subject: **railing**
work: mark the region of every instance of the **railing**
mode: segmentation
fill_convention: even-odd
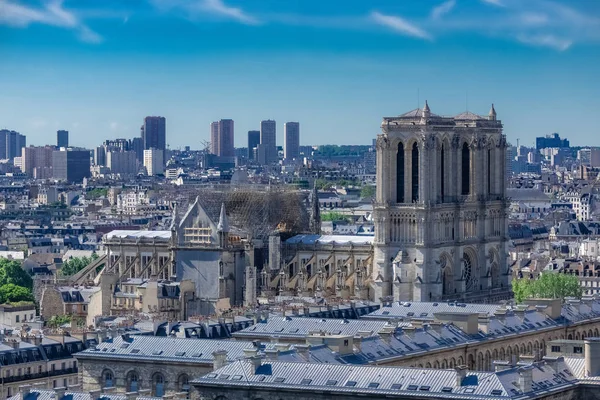
[[[40,379],[51,377],[78,373],[78,368],[67,368],[65,369],[57,369],[53,371],[48,371],[40,373],[31,373],[27,374],[15,375],[8,377],[3,377],[2,380],[3,384],[25,381]]]

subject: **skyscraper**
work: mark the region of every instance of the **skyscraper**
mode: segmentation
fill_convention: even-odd
[[[276,122],[273,120],[262,120],[260,127],[260,145],[264,148],[265,154],[265,163],[270,164],[276,162],[278,158],[277,154],[276,139]]]
[[[141,131],[145,150],[152,148],[164,151],[166,148],[166,119],[163,117],[153,116],[149,116],[144,119],[144,124]]]
[[[260,144],[260,131],[254,130],[250,131],[248,131],[248,158],[249,160],[253,160],[256,147]]]
[[[57,147],[59,148],[64,147],[68,147],[69,145],[69,132],[66,130],[58,130],[57,133]]]
[[[29,147],[24,147],[21,154],[22,160],[22,172],[26,173],[31,177],[38,179],[44,176],[48,176],[47,171],[51,170],[53,165],[53,153],[55,150],[53,146],[35,147],[31,146]]]
[[[3,129],[4,130],[0,130],[0,159],[13,159],[16,157],[20,157],[21,155],[22,148],[26,147],[26,136],[14,131],[7,130]]]
[[[84,180],[82,179],[90,177],[90,151],[85,149],[67,148],[69,149],[57,150],[53,152],[53,177],[59,180],[66,181],[70,183],[80,183]]]
[[[231,157],[235,156],[234,149],[234,121],[230,119],[222,119],[222,120],[211,123],[211,153],[223,157]]]
[[[300,146],[299,141],[299,122],[286,122],[284,125],[284,159],[289,160],[298,159],[300,154],[299,147]]]
[[[117,174],[133,174],[137,173],[137,165],[136,156],[135,152],[131,151],[110,151],[106,153],[106,166],[110,169],[112,173]]]

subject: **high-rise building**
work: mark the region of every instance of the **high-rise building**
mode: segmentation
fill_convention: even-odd
[[[118,174],[133,174],[137,173],[137,164],[136,155],[134,151],[109,151],[106,155],[106,165],[111,171],[111,173]]]
[[[536,137],[536,150],[540,150],[544,148],[569,148],[570,144],[568,139],[561,139],[558,133],[554,133],[543,137]]]
[[[22,161],[22,171],[31,177],[38,179],[48,178],[52,176],[50,172],[53,166],[53,153],[56,149],[51,146],[38,147],[34,146],[24,147],[21,154]]]
[[[164,151],[166,150],[166,121],[165,117],[153,116],[149,116],[144,119],[144,124],[141,129],[142,137],[144,144],[144,150],[150,149],[152,148]]]
[[[68,148],[53,151],[53,178],[71,183],[81,183],[84,178],[90,178],[90,151],[86,149]]]
[[[58,130],[57,133],[57,146],[58,148],[65,147],[69,147],[69,132],[66,130]]]
[[[290,160],[299,159],[300,153],[299,149],[300,149],[299,137],[300,135],[299,122],[285,122],[284,125],[284,158],[289,161]]]
[[[249,161],[254,159],[255,151],[256,147],[260,144],[260,131],[254,130],[250,130],[252,131],[248,131],[248,157]]]
[[[144,146],[143,139],[140,137],[134,137],[134,138],[130,140],[130,147],[129,145],[130,150],[134,151],[135,152],[137,161],[141,164],[143,163],[143,156]]]
[[[101,166],[106,166],[106,147],[103,145],[95,148],[93,153],[94,165]]]
[[[148,149],[144,151],[144,167],[146,168],[148,175],[153,176],[157,175],[164,174],[164,153],[162,150],[154,149]]]
[[[260,142],[261,146],[264,150],[264,154],[265,164],[270,164],[278,161],[278,155],[276,141],[276,122],[273,120],[262,120],[260,126]]]
[[[234,121],[230,119],[224,119],[211,123],[211,153],[223,157],[232,157],[235,155],[234,148]]]
[[[494,302],[510,298],[510,285],[511,275],[508,257],[506,178],[506,139],[502,132],[502,124],[497,118],[493,105],[487,117],[465,112],[453,117],[443,117],[433,114],[426,102],[424,108],[411,111],[396,117],[384,117],[381,127],[383,132],[377,139],[377,192],[374,207],[375,234],[374,243],[374,260],[370,278],[373,299],[390,296],[395,301],[435,301]]]
[[[0,159],[13,159],[16,157],[20,157],[21,155],[22,148],[26,147],[26,136],[14,131],[4,129],[0,131]]]

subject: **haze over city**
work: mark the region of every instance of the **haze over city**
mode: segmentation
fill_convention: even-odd
[[[142,119],[149,114],[167,117],[168,143],[173,149],[187,145],[200,149],[202,140],[209,140],[209,123],[224,118],[235,119],[235,146],[244,146],[246,130],[258,129],[261,119],[275,119],[278,123],[278,143],[282,143],[283,121],[301,121],[303,144],[368,144],[377,133],[381,115],[393,116],[420,106],[427,99],[434,113],[453,114],[468,110],[484,115],[494,102],[509,141],[533,146],[535,137],[557,132],[570,138],[573,145],[599,145],[600,133],[593,115],[599,110],[597,68],[600,58],[600,1],[505,0],[391,1],[241,1],[237,0],[41,1],[0,0],[0,106],[1,128],[14,129],[28,136],[30,144],[43,145],[59,129],[69,129],[72,145],[93,147],[99,139],[137,136]]]

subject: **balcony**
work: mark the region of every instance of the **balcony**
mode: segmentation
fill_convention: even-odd
[[[64,369],[58,369],[53,371],[49,371],[40,373],[35,373],[16,375],[2,378],[2,383],[5,384],[17,382],[24,382],[32,380],[44,379],[45,378],[65,375],[78,373],[78,368],[68,368]]]

